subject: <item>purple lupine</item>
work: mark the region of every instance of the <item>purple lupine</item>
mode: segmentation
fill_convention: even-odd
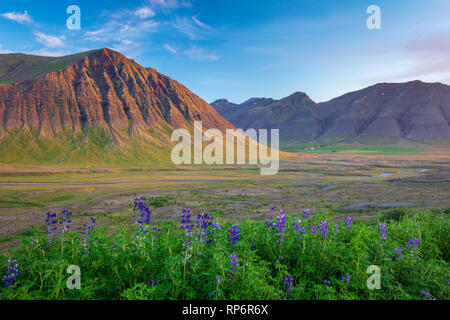
[[[274,217],[273,219],[273,216],[269,216],[268,220],[265,222],[265,226],[266,224],[267,228],[270,228],[274,226],[276,224],[273,221]]]
[[[321,235],[322,235],[324,239],[327,238],[328,232],[328,223],[326,219],[325,221],[321,221],[319,225],[319,231]]]
[[[427,299],[431,299],[431,297],[430,293],[424,290],[421,290],[420,293],[420,295],[424,295]]]
[[[150,287],[150,288],[155,286],[161,283],[159,282],[161,281],[157,281],[151,280],[151,282],[148,287]]]
[[[136,227],[136,231],[144,233],[144,234],[149,232],[148,227],[148,226],[151,222],[151,212],[149,208],[148,209],[147,204],[148,203],[144,202],[144,198],[145,197],[139,196],[135,198],[133,212],[134,212],[133,217],[135,221]]]
[[[64,210],[60,213],[62,214],[62,218],[60,222],[59,223],[61,226],[61,233],[65,233],[70,231],[72,221],[70,218],[70,217],[72,214],[72,212],[67,210]]]
[[[345,277],[344,274],[341,278],[341,281],[344,282],[345,286],[343,287],[346,288],[348,287],[350,283],[350,278],[351,280],[349,273],[346,273]]]
[[[294,221],[293,226],[295,230],[296,230],[299,235],[301,235],[305,233],[305,228],[302,227],[302,223],[300,219],[294,218]]]
[[[406,242],[406,247],[407,249],[410,248],[418,247],[420,244],[420,240],[418,238],[414,237],[413,238],[408,240],[408,242]]]
[[[276,229],[280,237],[280,242],[283,242],[284,238],[284,235],[286,227],[286,221],[285,212],[284,210],[280,210],[280,215],[277,216]]]
[[[240,237],[239,235],[240,233],[239,229],[237,225],[234,225],[228,229],[229,235],[228,233],[227,237],[229,240],[229,244],[232,245],[236,245]]]
[[[305,209],[304,211],[303,209],[303,214],[302,216],[307,219],[309,218],[311,214],[311,210],[309,209]],[[301,213],[301,210],[300,211]]]
[[[346,216],[345,221],[345,228],[349,229],[347,230],[352,230],[353,225],[353,221],[351,217]]]
[[[237,269],[234,267],[239,266],[238,257],[239,256],[235,253],[234,253],[232,255],[228,256],[228,258],[232,259],[228,261],[231,270],[235,271]]]
[[[56,234],[58,222],[56,212],[47,212],[47,216],[45,222],[46,220],[47,225],[45,228],[49,242],[51,242]]]
[[[16,259],[12,260],[7,260],[8,267],[7,268],[7,273],[4,277],[2,281],[2,285],[8,288],[12,286],[16,283],[18,275],[19,275],[19,267],[17,263]]]
[[[89,248],[89,244],[91,236],[91,232],[93,231],[95,227],[96,221],[92,216],[90,219],[90,224],[88,223],[83,224],[83,229],[81,237],[82,239],[82,244],[84,248],[84,249],[82,252],[83,255],[87,253],[89,251],[91,251],[91,248]]]
[[[336,223],[334,227],[334,231],[336,235],[339,231],[339,224]]]
[[[184,207],[183,212],[181,224],[181,228],[184,231],[186,239],[184,242],[185,246],[186,249],[191,241],[191,239],[190,239],[193,235],[192,229],[193,231],[194,224],[191,223],[191,213],[190,209]]]
[[[323,285],[324,283],[327,287],[327,290],[329,290],[329,288],[331,284],[332,283],[328,280],[326,278],[323,282]]]
[[[379,224],[378,231],[379,234],[381,234],[381,238],[382,240],[386,240],[387,238],[387,234],[388,232],[385,224]]]
[[[309,229],[310,227],[310,232],[313,233],[317,234],[318,233],[317,226],[318,225],[308,225]]]
[[[211,231],[207,228],[210,226],[214,226],[212,222],[213,218],[203,213],[204,214],[199,214],[197,217],[197,225],[198,229],[196,232],[198,238],[201,243],[205,243],[207,244],[211,242],[212,241],[208,236],[209,232]]]
[[[401,247],[396,248],[398,249],[394,249],[394,253],[398,256],[393,259],[397,260],[400,260],[403,256],[403,252],[401,248]]]
[[[288,275],[285,272],[283,275],[283,284],[286,288],[287,294],[288,297],[292,291],[293,282],[294,278],[293,277]]]

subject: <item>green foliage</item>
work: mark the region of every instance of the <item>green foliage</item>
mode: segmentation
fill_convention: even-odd
[[[308,219],[300,217],[306,230],[305,234],[300,234],[292,227],[293,217],[287,217],[286,230],[282,241],[275,227],[267,227],[264,223],[247,220],[239,224],[240,238],[235,246],[230,245],[227,237],[230,224],[219,228],[208,226],[210,243],[196,241],[195,229],[190,244],[185,245],[186,236],[178,224],[170,221],[165,223],[161,231],[151,230],[144,241],[138,241],[133,232],[122,228],[112,235],[101,229],[93,230],[90,242],[91,251],[83,255],[79,234],[73,232],[58,236],[50,244],[44,231],[35,228],[28,234],[22,246],[7,253],[8,258],[17,259],[20,269],[16,284],[10,288],[0,287],[0,299],[252,299],[426,299],[419,291],[425,290],[435,299],[449,299],[449,239],[450,231],[448,214],[441,212],[423,211],[405,213],[398,219],[385,221],[385,217],[381,217],[380,223],[386,223],[389,238],[382,240],[378,231],[378,224],[368,224],[362,221],[356,222],[350,231],[341,223],[336,233],[334,223],[329,222],[328,236],[324,238],[320,233],[310,232],[308,225],[316,225],[331,218],[324,214],[314,214]],[[369,290],[366,285],[368,276],[367,269],[372,264],[381,268],[381,289]],[[69,290],[65,284],[70,275],[66,271],[71,264],[81,268],[81,289]],[[283,282],[283,274],[294,277],[292,291],[288,291]],[[234,271],[230,269],[229,256],[234,253],[238,255],[239,264]],[[405,243],[414,236],[420,240],[420,246],[406,249]],[[6,256],[0,256],[0,276],[6,275]],[[403,257],[397,260],[393,250],[402,247]],[[349,285],[340,278],[348,273],[350,277]]]

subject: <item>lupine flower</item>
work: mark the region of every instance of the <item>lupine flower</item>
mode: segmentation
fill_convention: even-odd
[[[346,289],[349,285],[350,281],[350,277],[349,273],[346,273],[345,277],[344,274],[341,278],[341,281],[345,283],[345,287]]]
[[[197,224],[198,230],[196,231],[198,238],[201,243],[205,243],[207,244],[211,242],[212,241],[207,235],[211,232],[208,229],[209,226],[213,226],[212,220],[214,219],[206,214],[199,214],[197,217]]]
[[[381,238],[382,240],[386,240],[387,238],[387,232],[388,232],[385,224],[379,224],[378,230],[379,231],[377,232],[381,234]]]
[[[188,246],[188,245],[191,241],[190,237],[194,236],[193,235],[192,228],[193,230],[194,224],[191,223],[191,213],[190,209],[184,208],[183,211],[182,220],[181,224],[182,223],[181,227],[184,231],[186,239],[187,238],[184,242],[185,246],[186,249]]]
[[[280,236],[280,242],[283,242],[284,238],[284,234],[286,227],[286,221],[285,212],[284,210],[280,210],[280,214],[277,218],[276,226],[277,232]]]
[[[145,233],[144,234],[149,232],[148,227],[148,226],[151,222],[151,212],[149,208],[147,206],[146,202],[144,202],[144,197],[140,196],[135,198],[134,206],[133,210],[134,214],[133,217],[135,221],[136,226],[136,230],[139,234],[139,232]]]
[[[217,276],[216,279],[217,285],[220,285],[221,280],[219,276]]]
[[[414,237],[413,238],[408,240],[408,242],[406,242],[406,246],[407,250],[409,248],[418,247],[420,244],[420,240],[418,238]]]
[[[310,229],[310,232],[315,233],[317,234],[318,230],[317,232],[317,225],[308,225]]]
[[[16,282],[19,274],[19,267],[16,260],[15,259],[13,260],[7,260],[8,267],[7,269],[7,273],[4,277],[2,281],[2,285],[8,288],[9,287],[13,286]]]
[[[323,285],[324,283],[327,287],[327,290],[329,290],[329,285],[330,287],[331,283],[330,281],[325,279],[323,282]]]
[[[353,221],[351,217],[346,216],[345,221],[345,228],[349,229],[347,230],[352,230],[353,225]]]
[[[337,233],[339,232],[339,225],[336,223],[334,227],[334,232]]]
[[[236,245],[239,239],[239,236],[240,232],[237,225],[233,225],[232,227],[228,229],[229,235],[228,233],[227,237],[229,240],[229,244],[232,245]]]
[[[89,251],[91,251],[91,248],[89,248],[89,245],[91,234],[95,227],[96,221],[92,216],[91,219],[91,224],[85,223],[87,224],[83,224],[82,239],[82,244],[84,248],[84,249],[81,254],[85,254]]]
[[[293,282],[294,278],[293,277],[288,275],[285,273],[284,272],[283,279],[283,284],[286,288],[287,294],[289,296],[291,291],[292,291]]]
[[[328,232],[328,223],[326,219],[325,221],[321,221],[319,225],[319,231],[321,235],[322,235],[324,239],[327,238]]]
[[[424,290],[421,290],[420,293],[420,295],[424,295],[427,299],[431,299],[431,297],[430,293]]]
[[[236,270],[235,266],[239,266],[238,257],[239,256],[235,253],[233,253],[232,255],[228,256],[228,258],[232,259],[227,262],[230,264],[230,269],[234,271]]]
[[[275,223],[271,220],[273,220],[273,216],[270,216],[266,222],[265,221],[265,226],[266,224],[267,228],[269,228],[275,225]]]
[[[189,237],[193,235],[192,233],[192,229],[194,226],[195,225],[191,223],[191,218],[190,209],[185,209],[187,208],[183,209],[182,222],[181,221],[182,225],[181,228],[184,230],[186,238],[187,237]]]
[[[294,218],[294,221],[293,226],[295,230],[296,230],[299,235],[300,235],[305,233],[305,229],[302,227],[302,223],[300,219]]]
[[[148,286],[151,287],[155,286],[161,283],[159,282],[161,281],[157,281],[151,280],[151,284]]]
[[[45,221],[46,221],[47,225],[45,228],[48,238],[49,241],[53,241],[52,240],[56,234],[58,221],[57,218],[57,216],[55,212],[47,212],[47,217]]]
[[[69,231],[70,231],[72,221],[70,218],[70,217],[72,214],[72,212],[67,210],[64,210],[60,213],[62,214],[62,218],[60,222],[59,223],[61,226],[61,233],[65,233]]]
[[[307,210],[303,210],[303,215],[301,215],[305,218],[309,218],[311,214],[311,210],[309,209],[305,209]]]
[[[396,259],[394,260],[398,260],[402,258],[403,256],[403,252],[401,248],[401,247],[396,248],[398,249],[394,249],[394,253],[398,256],[394,258]]]

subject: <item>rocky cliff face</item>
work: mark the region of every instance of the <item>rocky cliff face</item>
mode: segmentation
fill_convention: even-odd
[[[133,139],[149,142],[149,146],[165,146],[170,140],[171,131],[176,128],[192,128],[194,120],[202,120],[204,128],[217,128],[222,130],[235,127],[220,116],[211,106],[178,82],[150,68],[145,68],[117,52],[107,49],[90,52],[80,59],[64,68],[21,81],[8,84],[0,84],[0,143],[7,143],[11,149],[11,135],[24,135],[33,139],[77,139],[81,141],[89,139],[88,132],[100,128],[115,148],[128,148]],[[14,67],[20,67],[20,63],[6,68],[10,73],[14,74]],[[22,55],[25,61],[28,56]]]

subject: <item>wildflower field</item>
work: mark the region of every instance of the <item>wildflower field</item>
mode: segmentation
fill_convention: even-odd
[[[169,221],[157,227],[152,224],[151,211],[142,197],[136,197],[133,210],[135,226],[131,231],[124,228],[110,234],[100,228],[95,228],[96,221],[93,217],[85,223],[81,232],[71,230],[71,212],[66,210],[58,214],[50,212],[45,216],[47,225],[46,229],[34,228],[22,245],[0,255],[0,299],[246,299],[450,299],[449,240],[450,228],[447,210],[410,211],[395,219],[380,216],[377,221],[360,221],[356,215],[336,224],[333,214],[307,210],[291,213],[281,210],[269,209],[266,222],[246,220],[238,224],[226,224],[218,222],[206,214],[195,214],[184,208],[181,221]],[[81,288],[69,289],[67,283],[71,273],[66,272],[70,266],[79,267]],[[380,288],[368,289],[368,278],[372,276],[373,266],[379,269]]]

